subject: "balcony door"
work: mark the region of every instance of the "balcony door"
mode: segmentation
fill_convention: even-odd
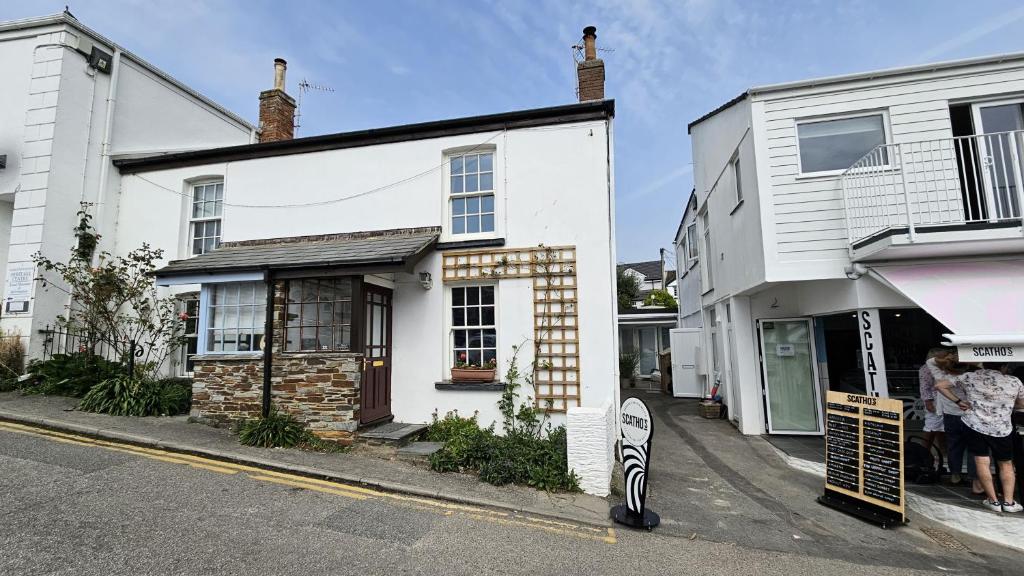
[[[1024,152],[1024,99],[972,104],[973,119],[978,140],[979,166],[983,178],[988,215],[991,221],[1021,218],[1021,198],[1023,181],[1022,172]]]

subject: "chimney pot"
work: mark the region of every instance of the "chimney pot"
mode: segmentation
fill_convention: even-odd
[[[592,26],[584,27],[583,33],[584,43],[584,53],[586,61],[596,60],[596,27]]]
[[[285,91],[285,77],[287,65],[286,61],[281,58],[276,58],[274,61],[275,74],[274,81],[274,89]]]

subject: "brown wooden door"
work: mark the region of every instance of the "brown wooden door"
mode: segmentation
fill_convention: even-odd
[[[392,295],[392,290],[367,283],[363,283],[363,338],[364,350],[363,373],[361,389],[360,423],[367,424],[386,420],[392,418],[391,403]]]

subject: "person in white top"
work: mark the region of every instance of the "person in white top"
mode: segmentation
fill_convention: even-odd
[[[964,480],[962,474],[965,454],[967,454],[967,478],[972,479],[972,493],[979,496],[985,492],[977,479],[974,460],[967,452],[967,431],[961,419],[963,412],[954,402],[940,393],[934,394],[935,411],[942,415],[946,444],[946,450],[952,485],[961,485]],[[955,380],[964,372],[955,366],[955,362],[949,362],[948,357],[954,351],[944,348],[939,348],[932,351],[925,365],[935,383],[945,380],[953,383],[953,391],[959,398],[967,395]],[[942,366],[938,365],[941,360]]]
[[[1011,435],[1014,429],[1011,419],[1014,408],[1024,408],[1024,383],[1015,377],[1005,374],[1006,366],[995,363],[984,363],[981,368],[957,377],[956,382],[966,394],[966,398],[956,395],[953,381],[947,380],[937,382],[936,386],[941,395],[952,401],[963,411],[962,421],[967,430],[968,447],[975,459],[977,475],[986,493],[986,499],[982,504],[991,510],[1015,513],[1024,510],[1020,503],[1014,500],[1015,474],[1013,465]],[[1002,490],[1002,501],[998,498],[990,469],[990,454],[997,462]]]

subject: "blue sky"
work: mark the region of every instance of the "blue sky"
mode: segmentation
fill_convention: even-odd
[[[859,1],[605,0],[596,2],[495,0],[455,1],[193,1],[70,1],[74,16],[255,124],[258,92],[271,86],[273,57],[288,59],[290,93],[300,79],[333,87],[334,93],[311,93],[303,103],[302,136],[562,104],[574,101],[575,75],[570,46],[580,39],[582,27],[595,24],[607,71],[607,95],[617,100],[616,139],[617,234],[619,262],[656,259],[658,247],[669,247],[692,183],[687,123],[753,85],[1006,52],[1024,51],[1024,7],[1019,0],[960,2],[916,1]],[[61,11],[68,1],[4,0],[0,21]]]

